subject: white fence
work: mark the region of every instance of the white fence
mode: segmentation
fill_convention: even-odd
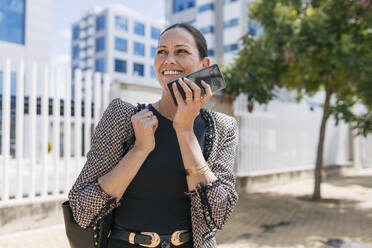
[[[271,102],[267,107],[257,106],[253,113],[248,113],[246,110],[247,103],[244,96],[240,96],[235,103],[235,113],[240,125],[240,135],[236,168],[235,168],[237,176],[253,176],[258,175],[271,174],[279,172],[312,169],[315,167],[316,155],[322,111],[318,106],[311,110],[305,102],[297,104],[275,101]],[[334,120],[330,118],[327,123],[324,150],[323,162],[325,166],[330,165],[341,165],[348,164],[352,158],[351,139],[349,127],[344,123],[340,123],[336,128]],[[363,149],[367,149],[364,145]],[[368,147],[372,150],[372,146]]]
[[[86,159],[85,155],[89,149],[92,130],[100,118],[109,101],[109,77],[98,73],[75,71],[73,83],[71,79],[71,72],[55,70],[52,78],[47,65],[39,69],[35,63],[26,75],[23,61],[11,61],[7,59],[1,69],[3,71],[1,156],[0,161],[0,207],[59,199],[65,199],[67,193],[82,167]],[[247,113],[245,97],[241,95],[234,104],[235,113],[240,125],[240,132],[236,172],[240,176],[269,174],[279,172],[314,168],[321,113],[320,107],[310,111],[308,105],[278,102],[272,102],[266,107],[258,106],[253,114]],[[334,127],[334,121],[330,119],[327,127],[324,156],[324,165],[345,164],[352,159],[360,161],[362,167],[372,166],[372,135],[367,138],[352,139],[347,125],[341,123],[338,127]],[[11,72],[17,72],[16,110],[12,115],[10,86],[11,82]],[[24,95],[24,77],[28,86],[27,101]],[[50,108],[50,95],[54,95],[52,106],[53,112]],[[48,154],[48,143],[52,143],[52,150]],[[71,93],[73,85],[75,94],[72,101]],[[355,153],[352,147],[358,147],[359,152]],[[54,86],[53,92],[49,91],[50,85]],[[25,114],[24,106],[29,106]],[[85,87],[85,96],[81,95]],[[59,113],[62,105],[63,112]],[[15,121],[10,117],[15,116]],[[41,99],[39,104],[37,98]]]
[[[11,61],[7,58],[3,64],[2,123],[0,173],[0,207],[38,201],[43,201],[66,198],[66,194],[84,164],[85,154],[89,149],[92,130],[99,120],[109,101],[109,77],[98,73],[75,71],[74,82],[71,81],[71,73],[68,69],[62,74],[60,70],[56,69],[52,78],[48,66],[43,66],[40,70],[35,62],[28,70],[29,75],[25,75],[24,61]],[[11,139],[10,134],[12,130],[11,123],[11,72],[16,72],[17,77],[16,92],[15,134],[15,158],[11,156],[10,151]],[[24,94],[25,77],[30,90],[27,94],[28,98],[28,114],[24,114],[25,99]],[[37,114],[37,87],[39,87],[41,101],[40,106],[40,115]],[[49,116],[49,99],[53,94],[53,115]],[[85,95],[83,100],[81,92],[83,88],[82,75],[85,79]],[[54,88],[54,92],[49,91],[50,77]],[[75,94],[73,101],[71,101],[71,94],[73,85]],[[48,143],[52,143],[52,150],[48,154]],[[60,112],[62,100],[63,102],[63,116]],[[72,117],[71,106],[75,111]],[[41,75],[37,75],[38,70],[42,71]],[[94,114],[91,107],[92,102],[94,107]],[[82,117],[82,106],[84,110],[84,117]]]

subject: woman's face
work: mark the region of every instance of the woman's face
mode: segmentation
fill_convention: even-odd
[[[164,33],[159,39],[158,46],[154,62],[154,66],[158,81],[163,88],[167,88],[166,83],[172,80],[188,74],[207,66],[209,66],[209,58],[207,57],[201,60],[200,59],[196,43],[192,35],[186,30],[182,28],[173,28]]]

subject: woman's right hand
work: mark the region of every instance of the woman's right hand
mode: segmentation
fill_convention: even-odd
[[[154,135],[156,130],[158,126],[158,122],[157,118],[153,113],[153,112],[147,109],[143,109],[131,117],[131,121],[133,126],[134,131],[136,140],[135,141],[134,147],[143,151],[149,153],[155,148],[155,139]]]

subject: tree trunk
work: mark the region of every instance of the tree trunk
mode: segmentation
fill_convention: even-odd
[[[331,90],[327,89],[326,91],[326,95],[324,104],[323,109],[323,113],[320,130],[318,144],[317,150],[316,165],[314,173],[315,179],[313,196],[313,200],[320,200],[321,198],[321,186],[322,178],[323,156],[324,144],[326,129],[326,125],[329,115],[330,99],[332,94]]]

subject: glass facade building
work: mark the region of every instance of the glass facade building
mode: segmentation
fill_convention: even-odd
[[[127,32],[128,30],[128,19],[124,17],[120,16],[115,16],[115,29],[121,31]]]
[[[104,59],[102,58],[100,59],[96,59],[95,62],[95,71],[97,72],[101,72],[101,73],[105,72]]]
[[[160,36],[161,31],[160,30],[159,28],[151,27],[151,35],[152,39],[158,40]]]
[[[155,46],[151,46],[151,58],[154,58],[156,54],[157,48]]]
[[[214,33],[214,27],[212,26],[206,26],[208,27],[204,27],[199,29],[201,33],[205,34],[203,35],[210,33]]]
[[[115,38],[115,50],[125,52],[127,52],[127,40],[122,38],[116,37]]]
[[[124,60],[119,59],[115,59],[115,65],[114,63],[115,69],[114,67],[115,71],[115,72],[126,73],[127,73],[127,62]]]
[[[145,26],[144,24],[139,22],[135,22],[134,25],[134,33],[138,35],[145,36]]]
[[[133,51],[134,54],[137,55],[141,56],[145,56],[145,45],[142,43],[138,42],[134,42]]]
[[[198,10],[199,14],[200,13],[210,10],[214,10],[214,3],[210,3],[202,5],[201,5]]]
[[[101,38],[97,38],[96,41],[96,52],[104,51],[105,45],[105,38],[103,37],[99,37]]]
[[[105,16],[100,16],[96,18],[96,31],[100,31],[104,29],[105,27]]]
[[[83,71],[91,69],[96,72],[109,74],[111,82],[125,82],[134,84],[158,86],[155,80],[154,71],[150,69],[157,51],[157,41],[163,28],[163,23],[157,20],[146,17],[119,4],[115,4],[104,9],[100,8],[93,8],[87,11],[87,13],[71,26],[71,68],[79,68]],[[81,79],[86,77],[84,72]]]
[[[144,64],[138,63],[134,63],[133,66],[133,75],[138,76],[144,77],[142,76],[144,76]]]
[[[173,0],[173,13],[175,13],[183,11],[188,9],[191,8],[195,7],[196,1],[194,0]]]
[[[0,40],[4,41],[23,45],[25,42],[25,0],[11,0],[13,1],[5,0],[0,0]]]
[[[239,24],[239,19],[237,18],[235,18],[224,22],[224,28],[228,28],[238,26]]]

